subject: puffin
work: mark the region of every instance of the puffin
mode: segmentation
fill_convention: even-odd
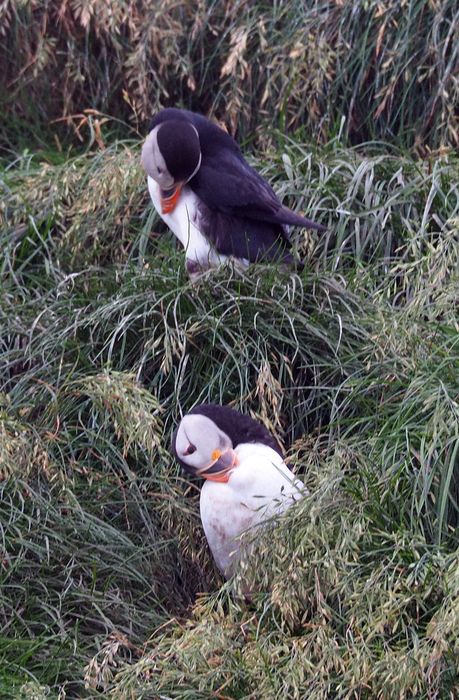
[[[187,273],[192,276],[213,267],[217,267],[231,257],[243,267],[258,261],[278,261],[301,269],[303,265],[290,253],[291,243],[288,233],[288,226],[299,226],[323,232],[326,227],[295,213],[282,204],[272,188],[245,160],[236,141],[225,131],[202,115],[186,110],[167,108],[155,115],[149,124],[149,132],[142,146],[141,162],[146,172],[149,192],[155,209],[181,243],[185,251]]]
[[[209,403],[196,406],[182,418],[172,437],[172,452],[185,471],[205,480],[200,493],[200,514],[204,532],[216,565],[225,578],[229,579],[234,573],[244,547],[240,538],[243,533],[258,527],[286,510],[307,492],[304,485],[285,464],[280,446],[264,426],[252,418],[226,406]]]

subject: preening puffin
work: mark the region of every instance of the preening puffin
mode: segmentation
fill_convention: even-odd
[[[203,404],[195,407],[183,417],[172,439],[172,451],[186,472],[205,478],[200,497],[200,513],[205,534],[216,564],[226,578],[230,577],[238,560],[241,534],[287,509],[305,493],[305,488],[285,464],[280,447],[264,426],[251,418],[228,407],[212,404]]]
[[[161,217],[180,241],[185,249],[187,271],[192,275],[213,266],[217,266],[230,256],[246,264],[262,260],[275,260],[293,265],[295,261],[289,250],[291,246],[287,231],[287,226],[297,226],[324,231],[325,227],[293,212],[283,206],[271,187],[244,159],[237,144],[231,136],[203,116],[186,110],[170,108],[161,111],[150,122],[148,135],[143,145],[141,160],[148,177],[148,186],[153,204]]]

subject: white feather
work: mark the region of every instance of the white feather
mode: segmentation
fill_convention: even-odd
[[[163,214],[161,209],[160,194],[160,188],[156,181],[148,175],[148,187],[152,201],[157,212],[181,243],[185,250],[186,259],[196,263],[204,269],[221,264],[228,258],[224,255],[220,255],[205,237],[199,229],[199,200],[195,193],[186,184],[182,189],[179,199],[173,211],[168,214]]]
[[[283,512],[305,494],[305,487],[292,473],[279,454],[269,447],[260,443],[246,444],[239,445],[235,450],[239,464],[231,474],[228,483],[221,483],[207,480],[202,487],[200,499],[200,510],[203,527],[212,553],[218,567],[226,577],[230,576],[239,555],[239,539],[243,532],[258,525],[275,515]]]

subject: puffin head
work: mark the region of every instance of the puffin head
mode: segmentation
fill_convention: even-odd
[[[175,207],[179,198],[181,189],[198,171],[201,163],[201,151],[198,131],[191,123],[181,120],[168,120],[154,127],[147,137],[143,145],[141,157],[142,165],[149,176],[158,183],[160,189],[162,210],[163,214],[171,213]]]
[[[183,417],[173,437],[172,448],[184,469],[191,473],[213,481],[224,482],[228,481],[230,472],[237,464],[237,457],[231,439],[209,418],[201,414],[188,414]]]

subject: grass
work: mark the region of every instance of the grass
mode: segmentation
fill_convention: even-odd
[[[219,698],[452,698],[459,691],[457,658],[458,600],[457,562],[459,413],[457,405],[459,368],[458,283],[458,161],[452,153],[421,161],[376,142],[346,149],[336,139],[322,149],[278,133],[259,168],[288,204],[329,225],[326,237],[296,231],[295,244],[307,267],[298,275],[258,264],[243,274],[228,266],[191,285],[184,272],[183,257],[151,210],[138,162],[138,142],[118,141],[103,150],[51,161],[25,153],[2,168],[2,291],[0,309],[2,363],[0,367],[1,692],[9,697]],[[213,565],[199,524],[199,486],[180,471],[168,451],[170,435],[182,413],[198,402],[226,402],[261,419],[287,448],[290,462],[311,493],[284,516],[229,585],[223,582]],[[235,595],[242,581],[250,580],[254,594],[249,603]]]
[[[458,13],[452,0],[364,3],[163,2],[159,4],[77,2],[5,3],[0,10],[1,121],[0,205],[0,696],[17,700],[80,698],[293,698],[355,700],[451,700],[459,694],[458,464],[459,444],[459,323],[457,314],[459,237],[458,140],[457,119]],[[139,136],[152,112],[165,105],[180,105],[213,115],[259,153],[251,159],[288,205],[327,225],[326,236],[296,230],[294,246],[307,265],[300,275],[258,264],[242,274],[230,265],[191,285],[184,272],[183,257],[152,210],[139,163]],[[199,484],[180,471],[169,453],[170,435],[184,411],[200,401],[226,402],[262,420],[287,450],[289,463],[310,493],[253,543],[252,554],[229,583],[221,579],[209,554],[199,519]],[[250,601],[239,594],[250,586]]]
[[[282,2],[166,0],[159,5],[128,0],[109,0],[102,5],[94,0],[81,0],[63,4],[57,0],[45,4],[29,1],[4,3],[0,10],[1,109],[5,115],[0,132],[0,143],[8,153],[34,144],[46,154],[53,139],[65,151],[69,131],[82,143],[88,133],[92,142],[101,146],[108,136],[128,132],[119,122],[130,122],[131,130],[144,132],[146,122],[160,106],[183,106],[214,115],[241,138],[265,140],[273,125],[283,132],[299,129],[325,143],[341,132],[353,144],[377,139],[416,148],[424,154],[446,146],[458,147],[459,139],[457,110],[459,54],[458,46],[459,16],[455,1],[407,0],[399,4],[385,0],[374,2]]]

